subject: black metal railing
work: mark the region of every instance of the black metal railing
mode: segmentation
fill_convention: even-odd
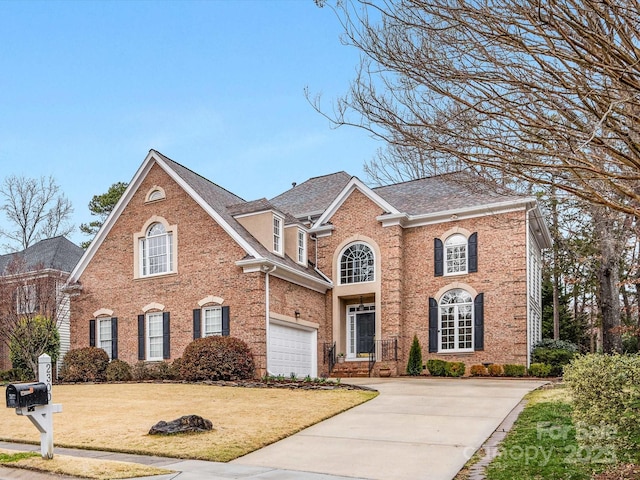
[[[323,347],[324,353],[324,363],[328,365],[328,372],[330,375],[337,361],[336,356],[336,343],[335,341],[332,343],[324,343]]]
[[[369,359],[368,361],[369,377],[371,374],[375,365],[376,361],[397,361],[398,357],[398,342],[396,337],[392,339],[382,340],[375,340],[372,344],[371,348],[368,354]]]

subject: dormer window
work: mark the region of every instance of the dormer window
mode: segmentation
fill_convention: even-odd
[[[299,264],[306,265],[307,263],[307,254],[306,235],[303,229],[298,229],[297,240],[297,260]]]
[[[273,251],[278,254],[282,255],[283,251],[283,219],[275,215],[273,217]]]

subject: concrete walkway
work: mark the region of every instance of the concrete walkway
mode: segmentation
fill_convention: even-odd
[[[157,480],[209,480],[224,479],[269,480],[342,480],[355,478],[373,480],[413,479],[428,480],[451,480],[471,456],[496,429],[526,393],[546,383],[541,381],[494,379],[460,379],[408,378],[370,379],[348,379],[375,388],[381,392],[375,399],[264,448],[228,463],[207,462],[56,448],[56,454],[83,456],[148,464],[173,470],[180,473],[147,478]],[[32,471],[26,478],[23,471],[0,468],[0,479],[38,479],[61,478],[45,475],[36,477]],[[35,446],[0,443],[0,448],[40,450]]]

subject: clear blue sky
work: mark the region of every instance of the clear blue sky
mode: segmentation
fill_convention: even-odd
[[[346,91],[358,64],[358,51],[340,44],[341,26],[330,8],[317,8],[312,0],[108,1],[0,1],[0,180],[11,174],[36,177],[52,175],[74,206],[73,224],[91,221],[87,205],[93,195],[105,192],[113,182],[130,180],[151,147],[248,200],[273,196],[310,177],[344,170],[365,180],[362,164],[371,158],[380,145],[356,128],[332,129],[329,122],[311,108],[304,95],[305,85],[314,93],[322,93],[326,105]],[[76,231],[70,239],[77,243],[87,239]]]

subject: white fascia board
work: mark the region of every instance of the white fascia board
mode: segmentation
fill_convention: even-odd
[[[517,200],[512,200],[490,204],[447,210],[421,215],[391,215],[387,214],[378,216],[376,219],[382,223],[384,227],[395,225],[399,225],[405,228],[417,227],[457,220],[461,220],[483,216],[506,213],[524,209],[536,200],[528,197]]]
[[[331,236],[333,230],[335,230],[335,226],[331,224],[327,224],[325,225],[320,225],[316,227],[309,229],[309,233],[311,234],[315,234],[317,238],[323,238],[321,237]]]
[[[93,257],[95,253],[116,221],[119,217],[151,167],[154,159],[153,150],[150,150],[142,164],[138,169],[122,195],[108,216],[83,255],[70,275],[67,282],[69,284],[76,282],[79,278]]]
[[[314,227],[323,225],[325,223],[331,218],[353,191],[359,190],[373,202],[379,206],[383,210],[392,214],[399,214],[400,212],[356,177],[352,177],[351,179],[316,222],[315,221]]]
[[[221,226],[230,237],[244,249],[247,254],[257,258],[260,257],[259,253],[243,238],[239,234],[227,221],[223,219],[221,215],[199,196],[195,190],[189,185],[174,171],[161,159],[156,159],[156,161],[170,177],[184,189],[196,202],[200,206]]]
[[[536,201],[535,207],[530,212],[531,219],[534,226],[533,232],[537,242],[542,249],[547,249],[553,247],[553,240],[547,224],[544,220],[543,215]]]
[[[269,272],[273,276],[304,287],[324,294],[329,289],[333,287],[332,283],[323,281],[311,275],[295,270],[288,266],[263,258],[247,259],[236,261],[236,265],[243,268],[243,273],[251,273],[260,272],[265,273]]]

